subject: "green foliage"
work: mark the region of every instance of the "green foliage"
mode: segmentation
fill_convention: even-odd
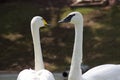
[[[63,18],[64,17],[69,13],[75,11],[76,11],[80,12],[84,15],[88,14],[97,9],[97,8],[84,7],[82,8],[72,8],[66,7],[61,10],[64,12],[61,17]]]

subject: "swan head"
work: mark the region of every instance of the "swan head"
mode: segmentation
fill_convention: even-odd
[[[38,28],[43,27],[48,24],[47,23],[41,16],[37,16],[33,17],[33,19],[31,21],[31,26],[38,27]]]
[[[82,14],[78,12],[72,12],[68,14],[67,17],[66,17],[63,19],[58,22],[60,23],[64,23],[69,22],[73,24],[80,24],[83,20]]]

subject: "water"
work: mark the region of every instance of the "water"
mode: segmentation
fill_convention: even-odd
[[[16,80],[18,74],[12,74],[14,73],[10,74],[0,74],[0,80]]]
[[[8,74],[10,73],[5,74],[7,73],[3,74],[5,73],[1,74],[0,75],[0,80],[16,80],[17,79],[17,75],[19,74],[12,73]],[[62,73],[54,73],[55,79],[56,80],[65,80],[63,76],[62,77]]]

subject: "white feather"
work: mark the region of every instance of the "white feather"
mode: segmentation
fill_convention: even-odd
[[[72,16],[70,23],[74,24],[75,28],[75,40],[73,52],[71,64],[70,71],[68,78],[68,80],[120,80],[120,65],[108,64],[98,66],[93,68],[89,70],[85,73],[82,76],[81,67],[82,66],[80,66],[82,62],[82,52],[83,54],[82,50],[83,36],[83,18],[81,13],[77,12],[73,12],[69,14],[67,14],[69,15],[61,21],[64,21],[69,19],[65,19],[69,17],[70,18],[69,16],[73,15],[75,16]]]
[[[53,74],[49,71],[44,68],[44,66],[43,61],[41,48],[40,41],[39,28],[45,26],[44,23],[43,18],[39,16],[37,16],[33,18],[31,22],[31,31],[33,39],[34,46],[35,58],[35,70],[30,69],[26,69],[20,72],[17,78],[17,80],[55,80]]]

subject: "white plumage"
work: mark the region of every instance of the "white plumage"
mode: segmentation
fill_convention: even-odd
[[[25,69],[20,72],[17,78],[17,80],[55,80],[53,74],[49,71],[44,68],[44,66],[43,61],[41,48],[40,41],[39,28],[45,26],[47,24],[45,20],[41,17],[39,16],[34,17],[31,21],[31,31],[33,39],[34,46],[35,60],[35,70],[29,69]]]
[[[54,77],[50,71],[46,70],[43,69],[43,70],[36,71],[31,69],[26,69],[20,72],[18,77],[17,80],[54,80]]]
[[[87,71],[87,72],[82,75],[82,77],[86,80],[97,80],[95,79],[100,80],[120,80],[120,65],[110,64],[103,64],[105,65],[101,65],[93,68]]]
[[[83,18],[82,14],[81,14],[78,12],[73,12],[69,14],[68,15],[68,16],[60,21],[59,21],[60,23],[65,22],[69,22],[73,24],[74,24],[75,28],[75,40],[73,52],[71,64],[70,71],[68,78],[68,80],[120,80],[120,65],[108,64],[98,66],[93,68],[89,70],[85,73],[82,76],[81,67],[82,66],[80,66],[82,62],[82,45],[83,41],[82,43],[83,39]]]

